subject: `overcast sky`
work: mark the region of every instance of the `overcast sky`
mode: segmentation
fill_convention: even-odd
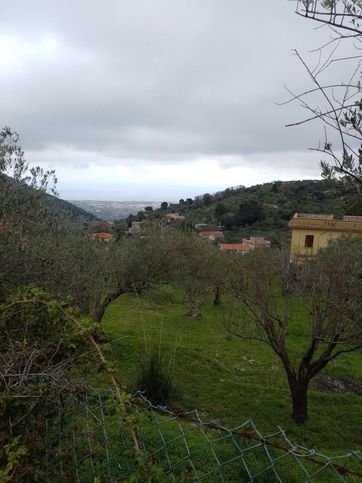
[[[315,30],[313,24],[294,14],[295,3],[289,0],[120,0],[64,0],[57,2],[46,0],[18,0],[2,4],[0,20],[0,126],[8,125],[18,132],[27,157],[32,162],[57,169],[60,195],[67,199],[134,200],[172,200],[220,190],[233,185],[249,185],[268,181],[319,177],[319,155],[308,152],[308,148],[317,144],[322,132],[318,123],[296,128],[284,128],[285,124],[305,117],[305,113],[296,105],[281,106],[276,104],[288,98],[284,84],[298,92],[310,86],[308,76],[292,52],[295,48],[312,61],[309,51],[321,45],[327,36],[325,31]]]

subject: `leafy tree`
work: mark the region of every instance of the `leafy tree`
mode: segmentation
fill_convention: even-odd
[[[127,293],[141,293],[158,283],[179,282],[184,289],[191,313],[195,317],[199,315],[199,306],[204,297],[214,289],[219,288],[219,296],[223,279],[227,278],[223,270],[226,266],[225,261],[219,261],[220,253],[215,247],[205,241],[190,235],[187,222],[176,224],[176,230],[167,230],[161,231],[154,227],[149,229],[146,237],[123,240],[118,243],[109,244],[106,249],[97,255],[93,254],[89,272],[89,281],[85,280],[83,284],[85,301],[89,300],[88,307],[93,305],[90,300],[94,300],[94,307],[93,318],[97,323],[101,322],[108,306],[119,297]],[[98,275],[98,281],[91,285],[92,275],[95,271]],[[107,275],[106,284],[99,275],[100,271]],[[76,273],[88,273],[86,268],[82,270],[77,269]],[[97,270],[97,266],[102,266],[101,270]]]
[[[47,212],[45,193],[48,189],[55,194],[56,177],[54,171],[45,171],[39,167],[32,167],[26,162],[23,151],[19,143],[19,136],[8,128],[4,128],[0,134],[0,297],[11,293],[26,277],[26,263],[31,264],[25,257],[25,251],[32,239],[40,233],[45,235],[56,226],[56,221],[52,215]]]
[[[0,133],[0,169],[2,182],[5,175],[10,177],[19,183],[27,185],[35,189],[43,192],[49,190],[56,194],[55,185],[57,181],[54,170],[46,171],[39,167],[30,167],[28,162],[25,160],[24,153],[19,143],[19,137],[17,133],[13,131],[8,127],[4,127]]]
[[[193,226],[190,220],[178,220],[175,225],[175,229],[179,232],[191,236],[191,235],[193,231]]]
[[[167,210],[168,206],[168,202],[165,201],[161,203],[161,209],[163,210]]]
[[[146,218],[145,215],[144,211],[140,211],[137,213],[137,217],[138,221],[142,221]]]
[[[280,182],[274,182],[272,183],[272,187],[271,189],[273,193],[278,193],[281,185],[283,184]]]
[[[176,280],[184,290],[186,301],[189,307],[190,315],[194,318],[201,316],[200,306],[208,294],[214,293],[215,306],[220,304],[221,291],[226,278],[228,261],[218,249],[210,243],[195,236],[189,237],[179,238],[179,249],[177,258],[175,261],[175,274]]]
[[[228,231],[232,230],[235,223],[235,215],[234,215],[230,213],[223,215],[221,219],[221,224],[223,228],[223,229]]]
[[[44,192],[49,191],[56,194],[56,183],[57,181],[54,170],[46,171],[39,167],[30,167],[29,163],[25,160],[24,153],[19,143],[19,136],[9,128],[5,127],[0,133],[0,221],[3,227],[9,225],[14,229],[21,226],[21,231],[25,233],[33,228],[33,232],[47,218],[44,205]]]
[[[126,293],[141,293],[158,283],[165,283],[171,279],[174,268],[175,255],[180,249],[179,236],[177,232],[160,231],[157,227],[150,227],[146,237],[126,239],[119,243],[110,244],[103,253],[105,259],[104,263],[104,270],[107,275],[106,284],[99,288],[95,300],[93,318],[96,322],[100,323],[108,306],[119,297]]]
[[[219,221],[221,220],[223,216],[227,211],[227,209],[224,204],[220,203],[217,203],[214,214],[216,219]]]
[[[208,206],[212,203],[213,199],[214,198],[210,195],[212,194],[207,193],[203,195],[202,200],[205,205]]]
[[[362,238],[340,239],[324,250],[314,259],[298,266],[289,263],[288,257],[279,251],[260,250],[243,258],[243,276],[234,286],[235,294],[241,302],[242,310],[241,320],[231,318],[228,327],[230,331],[241,338],[260,341],[270,346],[281,362],[286,374],[292,401],[292,417],[297,424],[303,424],[308,418],[308,388],[312,379],[332,361],[346,353],[362,349]],[[294,354],[293,345],[288,344],[290,329],[295,324],[304,332],[306,344],[299,362],[295,363],[299,354]]]
[[[25,161],[24,154],[19,144],[18,136],[5,127],[0,136],[1,170],[0,175],[0,220],[2,224],[0,231],[0,299],[7,297],[19,287],[30,285],[39,286],[62,299],[69,299],[85,313],[89,313],[94,303],[96,295],[104,289],[111,271],[108,251],[103,247],[92,242],[84,231],[72,230],[62,225],[57,218],[47,211],[48,198],[44,197],[47,189],[55,193],[54,184],[56,180],[54,171],[45,172],[40,168],[32,167]],[[107,230],[111,225],[98,222],[92,225],[95,230]]]
[[[250,225],[258,221],[262,220],[265,216],[264,212],[263,207],[259,202],[253,199],[249,199],[251,200],[246,200],[242,202],[239,206],[239,211],[237,219],[237,223],[241,225],[241,226]]]
[[[127,223],[122,220],[114,220],[112,227],[112,232],[114,236],[116,241],[120,240],[125,234],[125,231],[126,233],[128,227]]]
[[[152,212],[153,211],[153,207],[151,206],[146,206],[144,210],[147,212]]]
[[[85,234],[79,231],[59,231],[50,233],[48,237],[40,236],[33,239],[25,249],[26,264],[28,268],[26,272],[30,282],[42,287],[54,294],[61,299],[71,300],[72,304],[79,308],[83,315],[92,314],[95,302],[98,298],[99,294],[106,289],[111,279],[113,268],[112,254],[110,248],[103,243],[96,243]]]

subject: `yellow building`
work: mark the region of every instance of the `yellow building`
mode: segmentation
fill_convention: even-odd
[[[316,254],[321,248],[326,247],[331,240],[344,236],[362,236],[362,216],[345,216],[341,219],[335,219],[333,215],[310,214],[296,213],[290,221],[289,226],[292,232],[290,252],[291,258],[299,258],[310,257]]]

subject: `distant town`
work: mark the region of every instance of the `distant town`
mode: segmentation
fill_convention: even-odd
[[[68,200],[73,204],[91,213],[105,221],[111,222],[117,219],[123,219],[127,217],[131,214],[136,214],[147,206],[151,206],[154,208],[159,208],[161,203],[160,201],[109,201],[87,200]]]

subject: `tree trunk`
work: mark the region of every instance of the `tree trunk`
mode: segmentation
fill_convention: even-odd
[[[216,286],[214,292],[214,306],[220,306],[221,302],[221,291],[220,287]]]
[[[118,287],[117,289],[112,292],[107,296],[105,298],[102,303],[98,303],[96,308],[94,314],[93,318],[95,322],[100,323],[108,306],[116,299],[120,296],[127,292],[127,290],[126,289],[122,287]]]
[[[308,398],[307,393],[310,377],[306,374],[297,374],[292,365],[284,344],[284,339],[281,344],[274,350],[281,360],[285,369],[290,390],[292,403],[292,411],[291,418],[298,424],[304,424],[308,418]]]
[[[298,424],[303,424],[307,421],[308,417],[308,397],[307,392],[308,386],[308,382],[302,381],[298,381],[291,385],[290,386],[291,395],[292,401],[292,417],[294,421]]]

